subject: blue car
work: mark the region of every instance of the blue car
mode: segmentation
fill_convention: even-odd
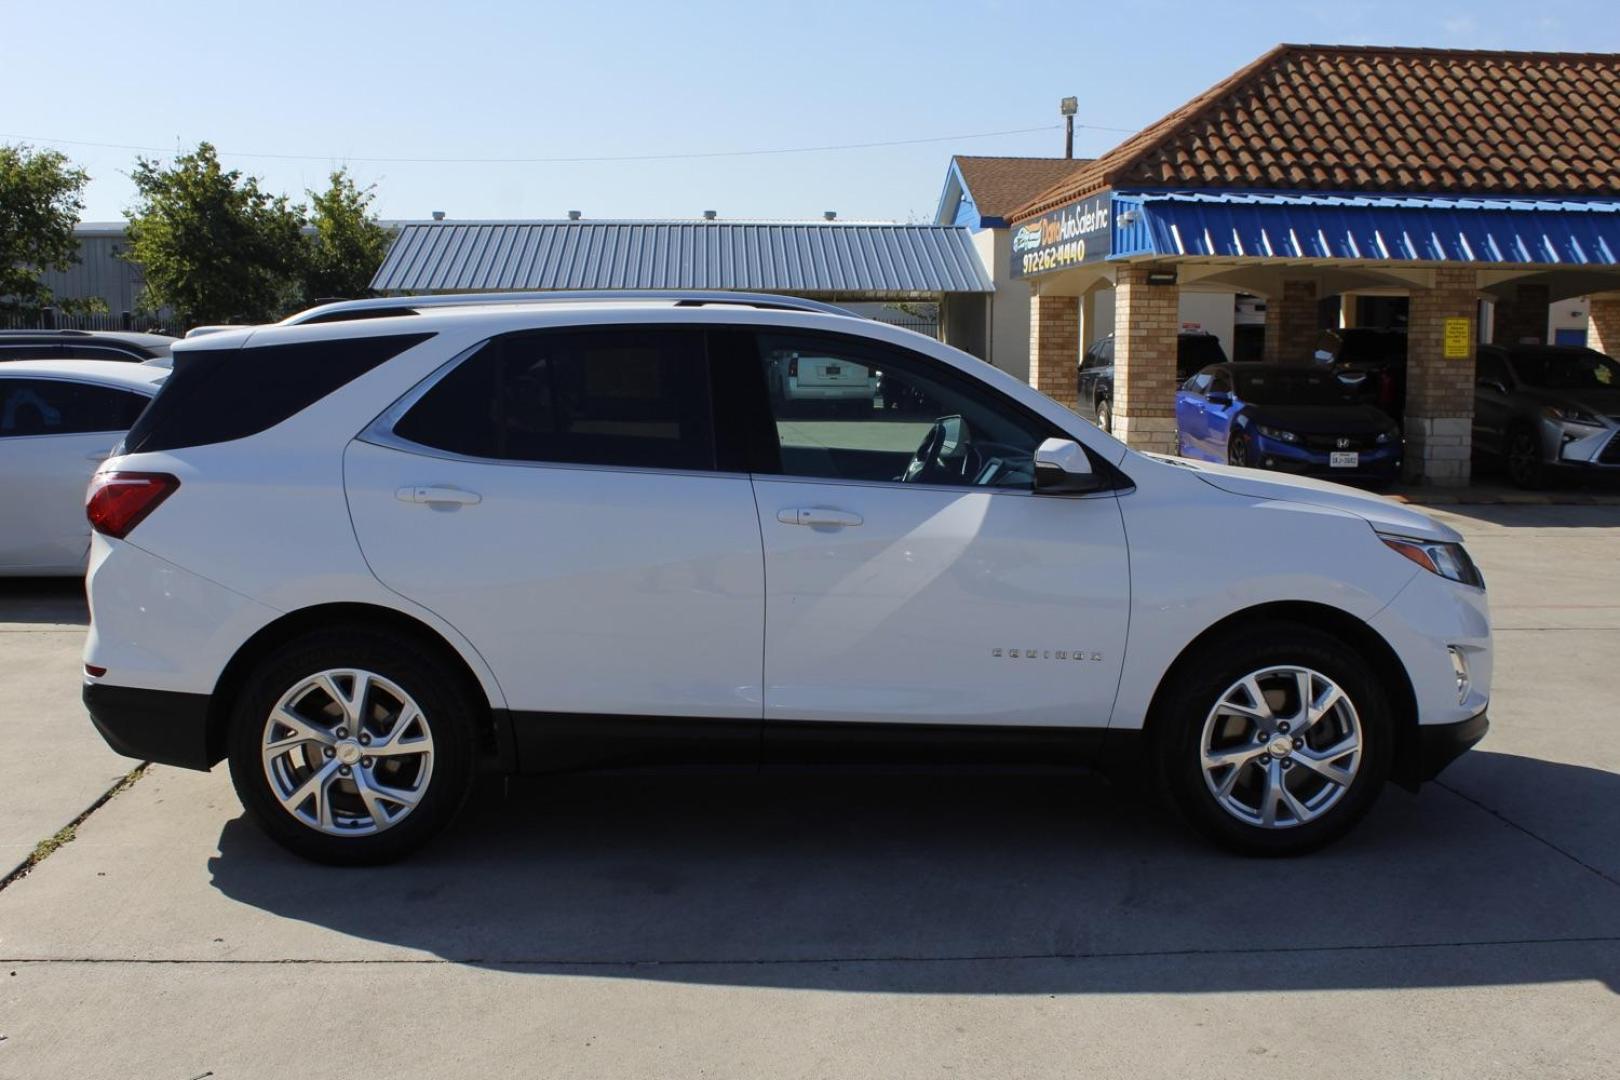
[[[1350,399],[1345,386],[1329,371],[1295,365],[1228,363],[1207,367],[1186,381],[1176,396],[1177,453],[1185,457],[1295,473],[1312,473],[1384,483],[1399,477],[1404,443],[1397,425],[1377,407]]]

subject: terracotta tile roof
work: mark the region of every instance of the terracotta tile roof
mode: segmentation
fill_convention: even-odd
[[[1620,54],[1502,52],[1283,44],[1105,154],[1076,175],[1054,184],[1007,215],[1014,220],[1036,215],[1101,188],[1174,187],[1559,195],[1620,194]]]
[[[1035,196],[1089,164],[1091,159],[1078,159],[955,155],[953,159],[981,215],[1002,218]]]

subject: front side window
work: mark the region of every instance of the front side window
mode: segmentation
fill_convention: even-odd
[[[685,328],[634,328],[527,333],[492,340],[436,383],[394,426],[395,435],[421,445],[474,457],[517,461],[706,470],[716,467],[708,372],[703,332]]]
[[[146,406],[148,398],[141,394],[114,388],[62,380],[0,378],[0,437],[76,434],[98,432],[119,432],[127,430]]]
[[[1202,396],[1208,391],[1212,377],[1209,373],[1201,372],[1187,380],[1183,387],[1184,391]]]
[[[832,335],[761,334],[758,339],[772,420],[779,445],[782,474],[839,481],[881,481],[1024,490],[1033,489],[1035,449],[1049,433],[1043,424],[976,381],[924,357],[879,343]]]

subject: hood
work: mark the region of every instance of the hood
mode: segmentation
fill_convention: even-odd
[[[1173,459],[1174,465],[1189,467],[1205,482],[1218,489],[1244,497],[1298,503],[1340,511],[1363,519],[1378,531],[1434,541],[1460,542],[1462,538],[1456,531],[1423,513],[1387,499],[1328,481],[1186,459]],[[1169,460],[1154,455],[1157,460]]]
[[[1372,435],[1392,429],[1394,425],[1388,416],[1372,406],[1363,404],[1307,405],[1269,405],[1247,404],[1242,411],[1251,421],[1302,434],[1339,435]]]
[[[1522,387],[1518,392],[1531,401],[1565,407],[1573,406],[1598,415],[1620,420],[1620,388],[1595,388],[1575,390],[1565,390],[1535,387]]]

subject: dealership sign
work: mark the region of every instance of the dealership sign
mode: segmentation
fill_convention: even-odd
[[[1104,192],[1052,212],[1016,228],[1013,233],[1012,277],[1019,277],[1065,269],[1104,259],[1109,255],[1111,246],[1112,193]]]

